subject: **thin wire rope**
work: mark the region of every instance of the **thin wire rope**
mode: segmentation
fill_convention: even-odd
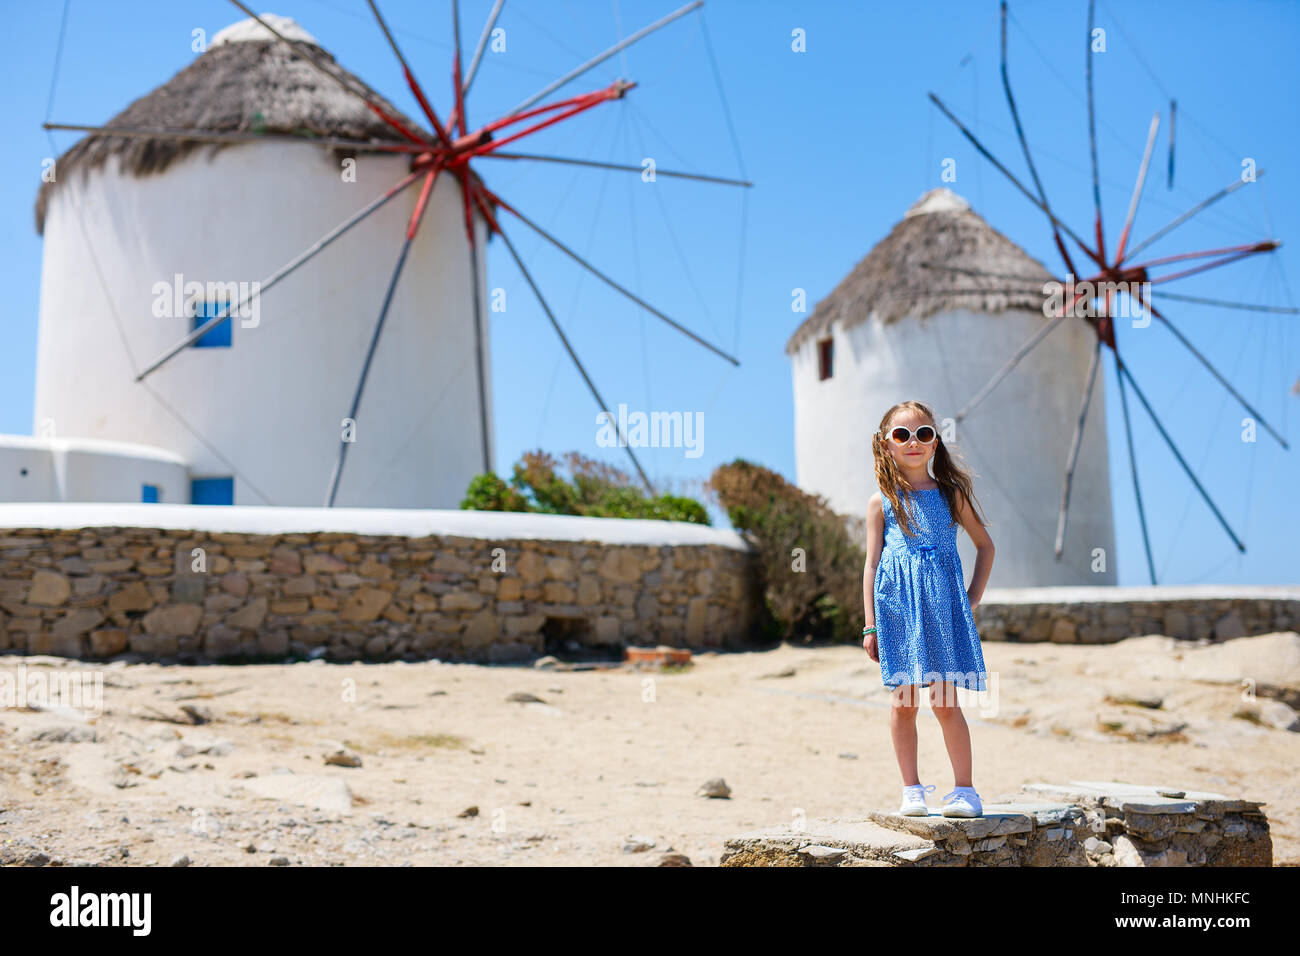
[[[604,199],[611,177],[602,177],[596,196],[595,209],[591,216],[591,222],[583,252],[583,259],[590,261],[596,231],[604,204]],[[569,324],[569,331],[576,331],[579,323],[576,318],[579,314],[578,306],[580,291],[588,275],[587,269],[578,268],[574,285],[570,298],[567,320]],[[610,151],[612,157],[617,147],[616,139]]]
[[[456,374],[446,381],[442,390],[424,411],[420,418],[398,445],[398,450],[378,473],[374,479],[358,494],[363,500],[380,481],[392,475],[394,465],[400,460],[402,456],[414,448],[422,447],[413,441],[429,417],[464,376],[465,372],[471,367],[471,363],[460,363]],[[435,442],[440,436],[434,435]]]
[[[57,81],[59,76],[65,40],[69,9],[71,0],[64,0],[53,68],[47,101],[47,107],[45,115],[45,121],[50,123],[55,96]]]
[[[550,405],[558,378],[559,370],[565,359],[565,354],[561,349],[557,354],[546,396],[539,414],[535,446],[541,447]],[[567,186],[556,205],[551,217],[552,220],[560,213],[577,183],[583,171],[583,167],[575,167]],[[602,139],[606,129],[615,117],[614,110],[605,113],[587,149],[587,154],[593,150],[598,140]],[[515,288],[524,280],[519,269],[514,269],[515,276],[507,290],[507,298],[514,294]],[[531,258],[535,258],[542,245],[546,240],[538,235],[533,248]]]
[[[513,15],[518,16],[537,30],[567,53],[575,57],[581,62],[589,58],[570,47],[539,23],[526,15],[522,9],[521,4],[516,3],[509,6]],[[596,65],[611,83],[616,82],[617,78],[607,61]]]
[[[1181,536],[1193,499],[1192,492],[1188,491],[1184,504],[1184,510],[1179,522],[1177,533],[1170,546],[1170,551],[1163,564],[1166,569],[1172,562],[1178,536]],[[1233,367],[1231,377],[1235,379],[1244,354],[1248,336],[1238,336],[1239,348]],[[1215,445],[1214,433],[1212,428],[1207,436],[1206,446],[1202,453],[1198,474],[1203,471],[1211,449]],[[1183,386],[1172,398],[1165,402],[1168,407],[1178,407],[1181,394],[1196,369],[1193,368]],[[1225,390],[1221,399],[1219,409],[1212,421],[1221,421],[1230,394]],[[1243,509],[1246,513],[1241,516],[1242,527],[1249,523],[1249,507],[1243,499]],[[1256,378],[1257,392],[1254,403],[1259,404],[1258,395],[1258,387],[1263,380],[1258,374]],[[1253,456],[1251,456],[1250,472],[1253,477]],[[1265,355],[1261,351],[1261,365]],[[1253,326],[1248,334],[1254,335]],[[1258,291],[1258,281],[1253,288]]]
[[[631,177],[626,177],[628,212],[633,251],[633,288],[638,296],[642,296],[641,270],[639,246],[639,225],[637,220],[634,193],[635,186]],[[654,409],[652,376],[650,371],[646,316],[645,309],[636,308],[639,319],[642,360],[643,384],[649,409]],[[621,110],[621,140],[628,155],[632,154],[632,147],[629,121],[625,110]]]
[[[1034,40],[1029,30],[1021,24],[1013,13],[1008,10],[1009,19],[1052,74],[1066,89],[1069,93],[1082,103],[1086,103],[1084,96],[1076,91],[1063,76]],[[1140,158],[1141,153],[1106,120],[1103,115],[1098,120],[1101,126],[1121,148],[1132,157]],[[1188,202],[1197,202],[1202,197],[1194,197],[1181,181],[1174,192],[1183,196]],[[1181,211],[1181,207],[1166,204],[1152,196],[1147,199],[1149,204]],[[1237,226],[1244,232],[1253,234],[1254,227]],[[1102,180],[1114,188],[1129,188],[1126,186],[1119,186],[1106,180]],[[1043,151],[1044,155],[1059,159],[1052,154]],[[1218,215],[1217,211],[1212,215]]]
[[[1102,0],[1102,6],[1106,11],[1120,34],[1129,44],[1135,57],[1149,77],[1167,100],[1177,99],[1163,84],[1142,54],[1140,45],[1132,39],[1107,3]],[[1217,145],[1229,154],[1233,154],[1235,150],[1218,139],[1208,127],[1204,127],[1193,115],[1187,114],[1188,121],[1205,135],[1214,140]],[[1179,108],[1180,119],[1184,113],[1184,108]]]
[[[1204,222],[1212,222],[1220,228],[1248,239],[1257,239],[1259,234],[1258,228],[1225,218],[1221,209],[1207,210],[1200,215]],[[1056,153],[1037,145],[1033,148],[1035,156],[1044,156],[1055,161],[1058,166],[1075,172],[1086,173],[1090,176],[1090,169],[1073,163]],[[1149,206],[1156,206],[1177,213],[1185,212],[1185,207],[1167,202],[1147,194],[1145,204]],[[1122,183],[1103,175],[1099,178],[1102,184],[1114,190],[1131,191],[1132,183]],[[1010,140],[1016,135],[1011,131],[985,120],[981,132],[990,130]]]
[[[669,238],[691,288],[694,293],[715,340],[721,340],[722,336],[693,273],[690,269],[686,255],[679,242],[664,200],[657,181],[651,185],[668,233]],[[644,137],[639,126],[634,124],[643,153],[647,153]],[[636,120],[641,120],[641,112],[633,107],[632,111]]]
[[[979,84],[978,57],[972,57],[972,62],[976,64],[976,68],[971,70],[973,96],[974,128],[979,129]],[[986,208],[982,172],[984,164],[977,157],[974,161],[977,190],[979,197],[980,208]]]
[[[1045,554],[1055,554],[1055,520],[1051,536],[1041,534],[1025,515],[1024,510],[1011,505],[1018,500],[1017,496],[1010,494],[1002,483],[997,479],[995,470],[990,470],[979,477],[986,478],[995,486],[1009,506],[1008,511],[1042,546]],[[944,370],[952,367],[943,346],[943,336],[932,323],[925,323],[924,327],[935,327],[936,331],[932,338],[939,363]],[[1075,573],[1080,581],[1089,581],[1091,570],[1086,572],[1064,556],[1058,561]],[[943,379],[949,391],[948,400],[953,405],[957,404],[951,393],[952,376],[945,374]],[[963,437],[957,443],[959,452],[963,447],[976,448],[979,442],[969,442]],[[970,418],[962,424],[963,433],[970,434]]]
[[[612,7],[615,25],[615,40],[616,44],[621,42],[624,37],[618,0],[611,0]],[[622,48],[619,52],[621,68],[625,79],[630,76],[627,58],[627,48]]]
[[[638,108],[632,100],[626,100],[630,110],[636,114],[636,118],[651,132],[678,161],[681,167],[681,171],[701,174],[701,171],[687,160],[674,148],[670,139],[659,132],[646,115]]]
[[[583,167],[575,166],[567,185],[556,204],[549,221],[553,221],[560,213],[577,183],[583,171]],[[612,112],[605,112],[588,146],[588,153],[593,149],[597,141],[603,136],[605,129],[613,118]],[[506,293],[507,303],[523,280],[516,270],[512,270],[514,276],[503,289]],[[527,174],[527,170],[538,168],[523,161],[521,170],[508,185],[512,186]],[[546,241],[544,237],[536,236],[531,252],[530,259],[535,258],[537,253]]]
[[[703,38],[716,88],[723,112],[741,179],[750,180],[733,117],[726,95],[721,73],[701,6],[696,9],[700,33]],[[737,285],[732,346],[733,355],[739,353],[740,320],[743,310],[743,297],[748,235],[749,188],[743,188],[741,199],[741,215],[737,274]]]
[[[638,90],[646,90],[661,87],[678,72],[687,51],[692,45],[696,37],[696,31],[690,31],[685,33],[676,52],[670,61],[666,70],[657,71],[654,79],[646,81],[637,80]]]
[[[578,15],[573,5],[573,0],[564,0],[565,6],[569,14],[571,20],[576,24],[578,29],[581,33],[582,38],[589,48],[600,50],[605,48],[588,30],[583,18]],[[556,0],[551,0],[552,7]]]
[[[1184,493],[1184,505],[1182,514],[1176,524],[1165,559],[1162,563],[1159,580],[1167,580],[1167,572],[1172,563],[1179,541],[1185,528],[1192,503],[1204,501],[1192,488],[1188,488]],[[1207,438],[1196,473],[1203,473],[1211,451],[1216,443],[1216,437],[1212,428],[1207,430]],[[1243,356],[1248,336],[1238,336],[1240,344],[1231,375],[1234,380]],[[1198,368],[1193,367],[1174,397],[1166,401],[1166,406],[1176,408],[1178,404],[1178,398]],[[1225,408],[1231,396],[1225,389],[1221,396],[1219,408],[1210,421],[1222,421]]]

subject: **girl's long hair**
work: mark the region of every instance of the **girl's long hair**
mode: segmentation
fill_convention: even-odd
[[[955,525],[959,513],[958,502],[963,500],[970,503],[978,521],[984,526],[988,524],[975,498],[971,473],[948,448],[941,437],[934,414],[929,406],[919,401],[904,401],[894,405],[884,415],[872,439],[875,475],[879,490],[890,502],[897,520],[903,532],[909,536],[913,534],[906,509],[901,506],[901,496],[913,490],[902,474],[889,450],[886,430],[893,416],[902,410],[911,410],[927,418],[936,431],[935,450],[932,462],[934,477],[946,500]]]

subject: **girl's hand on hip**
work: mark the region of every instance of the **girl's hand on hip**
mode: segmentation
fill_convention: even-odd
[[[863,647],[874,662],[879,663],[876,634],[873,633],[866,636],[863,642]]]

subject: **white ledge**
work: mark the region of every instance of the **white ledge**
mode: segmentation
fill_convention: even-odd
[[[415,537],[451,535],[490,540],[518,539],[598,542],[605,544],[659,546],[695,546],[714,545],[740,551],[751,550],[746,540],[734,531],[679,521],[606,518],[514,512],[362,508],[285,507],[76,502],[0,504],[0,529],[150,528],[267,535],[324,532]]]
[[[1300,600],[1300,586],[1259,586],[1226,584],[1218,585],[1201,585],[1143,586],[1073,586],[986,588],[980,606],[995,604],[1041,604],[1166,602],[1180,600],[1204,601],[1209,600],[1256,599],[1265,600]]]

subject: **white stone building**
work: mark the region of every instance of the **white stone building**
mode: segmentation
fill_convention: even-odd
[[[797,482],[805,491],[823,495],[837,511],[860,520],[876,487],[870,437],[888,408],[910,398],[928,403],[944,426],[1044,324],[1042,284],[1053,279],[1044,267],[974,213],[964,199],[940,188],[924,195],[798,328],[786,346],[792,364]],[[1072,487],[1062,559],[1053,556],[1064,474],[1096,337],[1083,320],[1070,319],[1052,332],[956,427],[956,448],[974,475],[975,490],[997,551],[989,586],[1114,585],[1116,570],[1105,421],[1104,365],[1098,370]],[[976,555],[969,537],[959,531],[958,546],[968,577]]]
[[[66,500],[309,506],[323,505],[355,387],[419,190],[418,181],[255,301],[257,306],[192,344],[140,383],[135,374],[204,321],[224,300],[261,282],[410,172],[410,153],[343,151],[284,142],[213,144],[89,134],[58,159],[55,182],[42,186],[36,217],[44,238],[33,436],[0,440],[0,501]],[[487,407],[481,409],[469,252],[457,177],[439,176],[376,349],[335,502],[337,506],[456,508],[472,475],[491,467],[491,380],[481,383]],[[219,32],[208,49],[168,82],[137,100],[105,125],[214,131],[259,131],[386,143],[401,137],[379,117],[250,19]],[[486,305],[485,224],[476,215],[480,294]],[[272,18],[294,37],[320,46],[290,20]],[[488,333],[482,328],[482,369],[489,376]],[[345,175],[348,158],[355,157],[355,182]],[[335,65],[351,83],[366,84]]]

